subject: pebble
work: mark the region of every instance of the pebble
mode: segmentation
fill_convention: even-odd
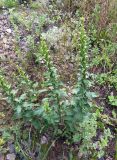
[[[12,33],[12,30],[11,29],[7,29],[5,30],[9,33]]]
[[[15,160],[16,159],[16,155],[13,153],[11,154],[7,154],[6,159],[7,160]]]
[[[41,144],[48,144],[48,140],[46,136],[42,136],[41,139]]]
[[[7,38],[5,38],[7,37],[3,38],[3,43],[5,43],[6,45],[7,41]]]

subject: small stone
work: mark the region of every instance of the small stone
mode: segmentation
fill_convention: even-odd
[[[7,43],[7,38],[3,38],[3,43],[7,44],[5,43]]]
[[[6,29],[7,33],[12,33],[12,30],[10,29]]]
[[[14,153],[12,154],[7,154],[6,159],[7,160],[15,160],[16,159],[16,155]]]
[[[48,142],[48,140],[46,136],[42,136],[41,140],[41,144],[47,144]]]
[[[1,35],[1,38],[5,37],[4,36],[3,32]]]
[[[7,20],[4,20],[3,23],[6,24],[7,24]]]
[[[15,153],[15,147],[12,141],[9,141],[8,143],[9,153],[11,154]]]

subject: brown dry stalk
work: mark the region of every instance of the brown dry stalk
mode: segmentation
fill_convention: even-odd
[[[101,6],[100,16],[99,21],[99,30],[101,30],[101,29],[106,27],[108,20],[108,16],[109,4],[109,0],[101,0],[100,4]]]

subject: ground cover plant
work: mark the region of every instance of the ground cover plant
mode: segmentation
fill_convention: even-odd
[[[117,45],[116,41],[117,25],[116,19],[117,13],[117,4],[115,0],[101,0],[97,2],[92,0],[80,1],[47,1],[31,1],[21,2],[10,0],[3,3],[7,8],[2,14],[8,16],[10,28],[6,30],[12,34],[14,55],[10,56],[10,52],[6,57],[1,54],[0,59],[1,66],[0,73],[0,89],[1,93],[0,104],[1,109],[0,114],[1,125],[0,132],[0,157],[9,159],[43,160],[86,160],[117,160],[117,108],[116,110],[117,102],[117,68],[116,64],[117,56]],[[3,42],[7,41],[3,37]],[[2,46],[4,44],[0,42]]]

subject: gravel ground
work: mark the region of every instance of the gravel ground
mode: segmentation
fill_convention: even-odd
[[[8,75],[9,76],[12,70],[10,65],[9,64],[9,60],[13,60],[13,62],[16,58],[17,57],[15,53],[14,41],[14,37],[12,28],[10,24],[9,17],[9,15],[6,11],[0,14],[0,67],[1,69],[5,69],[5,70]]]
[[[9,20],[9,16],[7,12],[1,12],[0,15],[0,69],[4,69],[5,70],[5,74],[8,76],[10,76],[11,73],[13,68],[12,67],[9,63],[9,60],[13,60],[13,62],[16,58],[17,57],[15,53],[14,42],[14,38],[13,31],[10,24]],[[0,93],[0,130],[2,130],[5,126],[6,128],[6,124],[4,124],[5,118],[3,112],[4,114],[4,110],[6,110],[5,104],[4,100],[1,100],[2,98]],[[5,147],[10,149],[8,149],[9,151],[8,153],[5,157],[1,152],[0,155],[0,160],[15,160],[15,156],[16,157],[14,153],[10,151],[12,150],[10,148],[9,146],[11,145],[9,145]],[[3,117],[2,115],[3,113]]]
[[[13,30],[11,28],[9,20],[9,16],[7,12],[6,12],[0,15],[0,57],[1,61],[4,61],[7,57],[8,59],[11,58],[15,58],[14,55],[14,45]]]

